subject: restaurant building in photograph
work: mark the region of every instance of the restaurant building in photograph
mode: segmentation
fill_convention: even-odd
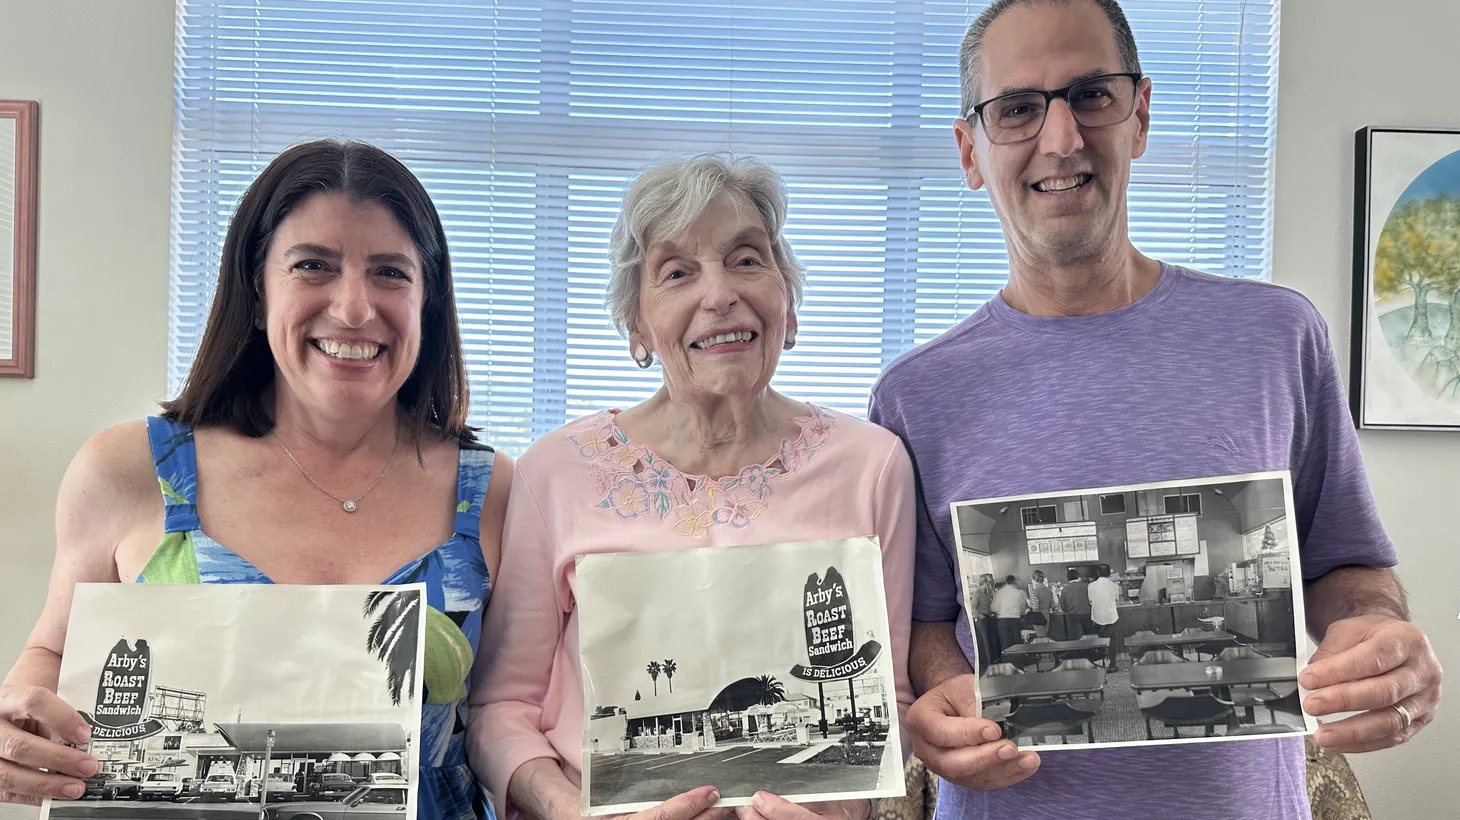
[[[828,736],[844,734],[854,707],[862,726],[872,722],[885,726],[889,723],[887,700],[879,676],[869,673],[854,679],[828,682],[818,691],[816,685],[792,679],[791,688],[771,678],[747,678],[717,693],[700,690],[682,690],[632,701],[627,707],[603,706],[588,718],[587,736],[590,752],[609,753],[646,750],[697,751],[735,743],[806,744],[822,741],[820,723],[824,702]],[[748,697],[736,697],[742,690]]]
[[[169,773],[180,785],[202,780],[217,769],[236,775],[240,789],[270,772],[296,782],[296,792],[305,793],[310,776],[318,772],[343,772],[359,782],[378,772],[402,774],[410,740],[403,726],[395,723],[331,724],[293,723],[207,723],[207,693],[154,684],[147,695],[146,717],[160,720],[166,731],[134,741],[95,741],[90,748],[105,769],[133,780],[146,780],[154,773]],[[272,748],[268,744],[268,731],[275,732]]]
[[[1303,731],[1305,722],[1297,702],[1297,632],[1293,579],[1300,578],[1290,532],[1288,493],[1280,473],[1245,479],[955,506],[965,598],[979,655],[980,690],[988,713],[1022,742],[1116,742]]]

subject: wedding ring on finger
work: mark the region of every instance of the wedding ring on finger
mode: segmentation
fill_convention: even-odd
[[[1396,702],[1393,707],[1398,713],[1403,721],[1403,725],[1400,731],[1402,732],[1408,730],[1411,726],[1413,722],[1413,717],[1406,707]]]

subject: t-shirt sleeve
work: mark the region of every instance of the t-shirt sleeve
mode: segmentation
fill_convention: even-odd
[[[1339,375],[1336,359],[1323,318],[1313,309],[1313,324],[1304,352],[1303,383],[1309,427],[1303,450],[1294,456],[1293,491],[1304,580],[1312,580],[1342,565],[1390,567],[1399,562],[1395,548],[1380,519],[1365,471],[1358,440]]]
[[[916,552],[912,619],[923,622],[941,622],[956,621],[962,609],[957,582],[958,573],[954,555],[945,545],[933,526],[920,479],[916,483]],[[917,450],[904,428],[897,401],[887,392],[893,389],[883,380],[872,390],[868,415],[869,420],[891,431],[901,439],[911,459],[915,476],[917,472]]]

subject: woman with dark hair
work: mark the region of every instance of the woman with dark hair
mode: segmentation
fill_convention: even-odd
[[[470,669],[500,552],[501,527],[512,470],[511,460],[478,441],[467,423],[468,395],[446,240],[437,211],[419,180],[396,159],[366,143],[322,141],[295,146],[276,157],[245,193],[226,234],[213,308],[185,387],[161,414],[103,430],[83,445],[61,482],[57,516],[57,551],[47,603],[26,647],[0,688],[0,798],[14,803],[77,797],[99,762],[50,738],[84,741],[88,725],[55,693],[74,585],[80,582],[361,584],[425,582],[428,594],[425,693],[419,739],[421,817],[475,818],[493,815],[467,764],[463,736]]]

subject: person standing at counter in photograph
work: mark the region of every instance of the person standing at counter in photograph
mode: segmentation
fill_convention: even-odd
[[[1291,471],[1308,629],[1322,644],[1299,679],[1310,692],[1303,705],[1313,716],[1358,711],[1317,731],[1316,743],[1343,752],[1370,751],[1409,741],[1433,718],[1441,690],[1441,668],[1425,635],[1409,621],[1406,596],[1391,568],[1399,559],[1375,508],[1324,318],[1302,294],[1267,283],[1210,275],[1144,256],[1129,238],[1128,193],[1132,162],[1144,154],[1151,130],[1151,79],[1143,73],[1129,24],[1115,0],[995,0],[971,24],[960,50],[962,104],[953,128],[969,189],[986,189],[1004,230],[1009,260],[1009,283],[968,319],[889,364],[873,390],[868,417],[901,435],[917,467],[920,507],[909,673],[919,697],[906,716],[915,754],[941,779],[936,810],[939,820],[997,817],[1132,820],[1139,817],[1219,817],[1228,820],[1308,820],[1303,738],[1093,750],[1044,758],[1003,738],[998,723],[977,717],[977,681],[967,661],[971,642],[961,614],[951,502],[1279,470]],[[1174,363],[1152,351],[1206,350],[1200,368]],[[1139,793],[1145,809],[1112,797]],[[1058,378],[1030,378],[1032,362]]]
[[[1000,651],[1021,643],[1025,612],[1029,609],[1026,593],[1017,586],[1015,575],[1009,575],[1004,580],[994,596],[993,609],[997,617]]]
[[[1109,578],[1111,570],[1109,564],[1101,564],[1098,568],[1098,577],[1089,584],[1088,593],[1091,619],[1097,627],[1097,634],[1111,640],[1109,656],[1112,669],[1121,651],[1119,631],[1115,628],[1119,618],[1118,608],[1120,592],[1120,587]]]
[[[995,591],[994,579],[992,573],[983,573],[974,592],[974,616],[979,670],[980,674],[998,657],[1002,650],[999,642],[997,624],[994,616],[993,603]]]
[[[1068,581],[1061,593],[1060,600],[1066,623],[1066,639],[1075,640],[1088,633],[1094,633],[1095,629],[1090,619],[1091,605],[1088,593],[1088,584],[1077,569],[1071,568],[1066,571]]]
[[[1046,577],[1043,571],[1035,570],[1032,574],[1032,584],[1029,592],[1030,606],[1029,618],[1036,637],[1048,637],[1051,620],[1054,600],[1053,592],[1046,583]]]

